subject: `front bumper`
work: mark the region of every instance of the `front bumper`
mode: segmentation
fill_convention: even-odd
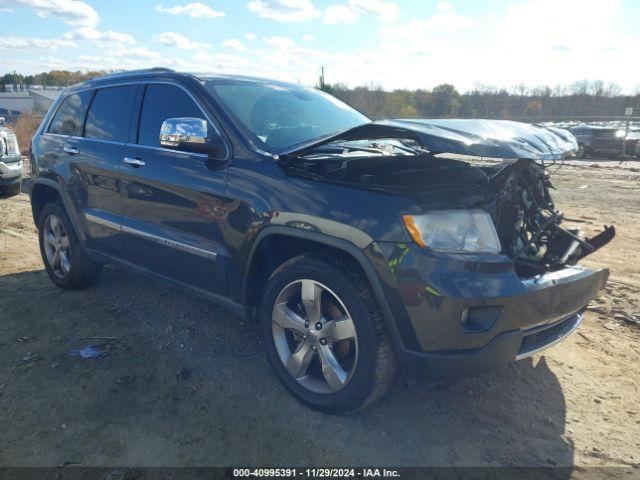
[[[405,351],[404,363],[408,379],[413,380],[431,380],[472,376],[502,365],[534,355],[554,345],[573,333],[582,320],[584,314],[580,311],[562,320],[526,330],[516,330],[502,333],[498,335],[487,345],[478,349],[462,351],[429,353],[409,351]]]
[[[23,166],[23,162],[20,158],[20,160],[11,162],[5,161],[0,161],[0,185],[6,185],[19,182],[22,178]]]
[[[408,380],[436,379],[469,376],[534,354],[562,340],[577,328],[587,305],[605,285],[609,275],[608,269],[596,271],[576,266],[538,276],[531,279],[520,279],[510,267],[507,259],[473,258],[448,255],[431,255],[410,248],[394,267],[387,280],[396,284],[386,292],[391,299],[393,315],[405,320],[404,347],[399,354]],[[399,257],[387,249],[385,257],[392,260]],[[474,324],[467,321],[474,316],[481,320]]]

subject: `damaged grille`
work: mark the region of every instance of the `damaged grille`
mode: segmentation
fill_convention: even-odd
[[[531,160],[522,159],[512,164],[484,168],[489,177],[488,193],[491,200],[487,208],[493,217],[503,250],[513,261],[519,274],[526,277],[549,271],[556,270],[575,263],[612,239],[614,234],[613,227],[605,227],[605,231],[591,239],[586,239],[578,228],[565,228],[560,225],[564,219],[563,213],[557,210],[551,198],[550,191],[553,188],[547,168]]]

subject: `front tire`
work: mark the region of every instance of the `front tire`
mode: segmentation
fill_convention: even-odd
[[[91,258],[79,241],[74,231],[71,223],[62,205],[52,202],[44,207],[38,219],[38,234],[41,253],[45,268],[50,278],[57,286],[67,289],[78,289],[94,284],[101,272],[103,265]]]
[[[327,413],[340,414],[359,410],[382,396],[390,387],[395,376],[396,363],[391,342],[379,309],[367,281],[352,261],[337,256],[308,254],[288,260],[272,274],[264,290],[260,311],[261,332],[268,359],[280,381],[298,399],[307,406]]]

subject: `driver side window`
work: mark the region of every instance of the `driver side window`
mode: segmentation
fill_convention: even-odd
[[[162,123],[169,118],[186,117],[205,118],[202,111],[188,94],[182,89],[174,85],[162,84],[148,84],[146,88],[141,110],[137,144],[142,145],[156,147],[161,147],[159,136]]]

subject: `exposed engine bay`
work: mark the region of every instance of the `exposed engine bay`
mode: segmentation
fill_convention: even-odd
[[[615,228],[605,226],[603,232],[592,238],[587,239],[577,227],[563,227],[564,214],[555,208],[550,192],[552,185],[549,172],[543,165],[531,160],[522,159],[512,164],[483,168],[488,175],[488,186],[487,195],[490,201],[486,206],[494,221],[504,251],[513,260],[519,275],[529,276],[546,271],[556,270],[567,265],[572,265],[582,258],[608,243],[615,236]]]
[[[335,142],[306,150],[302,156],[280,158],[281,165],[292,174],[412,197],[426,208],[480,208],[488,212],[492,218],[502,246],[502,252],[513,260],[517,273],[522,277],[529,277],[548,271],[558,270],[572,264],[608,243],[615,235],[615,228],[605,226],[604,231],[592,238],[586,238],[578,228],[563,226],[564,214],[556,209],[550,194],[553,187],[548,169],[544,162],[528,159],[500,163],[478,164],[451,158],[444,158],[428,151],[412,139],[403,141],[393,140],[383,142],[379,140]]]

